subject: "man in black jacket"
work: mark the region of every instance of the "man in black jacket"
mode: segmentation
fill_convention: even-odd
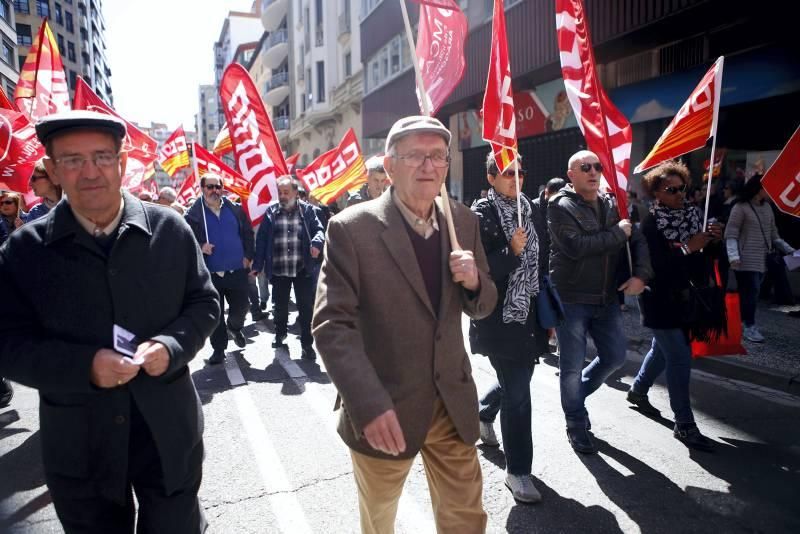
[[[241,348],[246,347],[246,339],[242,330],[249,305],[249,289],[248,274],[254,258],[254,233],[250,222],[242,207],[223,197],[223,181],[219,175],[208,173],[201,178],[201,195],[189,209],[185,216],[201,248],[214,285],[219,294],[221,306],[224,311],[224,300],[228,303],[229,309],[227,323],[222,312],[218,325],[211,337],[213,352],[208,364],[218,364],[224,362],[229,329],[236,345]]]
[[[0,250],[0,278],[3,282],[5,306],[0,309],[0,374],[39,390],[41,443],[46,482],[57,513],[66,533],[133,532],[135,522],[142,532],[198,533],[206,527],[197,496],[202,474],[202,410],[187,366],[219,319],[219,301],[190,229],[174,211],[140,201],[120,188],[128,159],[120,150],[126,123],[112,116],[85,111],[70,111],[45,117],[35,126],[39,138],[46,147],[48,175],[68,196],[44,217],[20,228]],[[120,343],[118,327],[135,336],[129,343]],[[140,506],[135,520],[133,491]]]
[[[620,220],[617,208],[612,198],[599,190],[603,169],[596,155],[589,151],[580,151],[569,158],[568,175],[572,182],[550,199],[548,205],[548,224],[551,240],[550,270],[552,280],[564,304],[565,320],[558,328],[561,401],[566,420],[568,438],[574,450],[583,453],[595,453],[596,449],[588,432],[590,425],[585,405],[586,398],[625,362],[627,344],[616,294],[617,289],[633,296],[641,293],[652,274],[646,242],[627,219]],[[634,261],[633,274],[629,272],[626,280],[618,289],[615,282],[620,258],[629,237]],[[590,364],[584,368],[587,334],[591,335],[599,353]]]

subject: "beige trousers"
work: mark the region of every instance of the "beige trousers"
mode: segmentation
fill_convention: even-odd
[[[473,445],[467,445],[460,438],[441,400],[437,397],[432,423],[421,452],[427,478],[437,530],[439,534],[458,534],[485,533],[487,518],[482,505],[482,475],[476,449]],[[350,450],[358,489],[362,534],[393,534],[398,505],[404,484],[414,459],[395,460],[375,458]]]

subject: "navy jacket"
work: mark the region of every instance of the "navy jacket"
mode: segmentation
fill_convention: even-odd
[[[297,204],[301,212],[304,230],[301,234],[301,249],[303,253],[303,263],[307,272],[314,277],[319,271],[322,260],[322,254],[325,239],[324,228],[317,215],[313,206],[303,201],[298,200]],[[253,271],[263,272],[267,278],[271,277],[273,260],[273,229],[274,219],[280,207],[277,203],[268,207],[256,237],[256,251]],[[320,254],[317,259],[311,258],[310,249],[312,245],[320,250]]]
[[[251,224],[241,205],[234,203],[224,197],[222,199],[222,209],[232,209],[239,223],[239,236],[242,241],[244,252],[245,259],[253,259],[255,254],[254,235]],[[187,211],[184,217],[188,223],[197,241],[201,245],[206,243],[205,227],[202,210],[204,205],[198,198]]]
[[[162,465],[165,489],[169,493],[182,486],[194,467],[192,459],[202,450],[203,414],[188,366],[218,323],[221,306],[198,246],[185,222],[173,210],[143,202],[124,192],[125,204],[116,241],[107,255],[76,220],[67,202],[60,202],[48,215],[16,230],[0,250],[0,279],[3,285],[4,306],[0,308],[0,375],[39,390],[42,453],[45,472],[92,481],[104,496],[121,502],[125,497],[131,405],[134,401],[153,435]],[[90,371],[95,353],[102,348],[113,348],[113,325],[120,325],[144,340],[152,339],[165,345],[171,358],[166,373],[155,378],[142,371],[125,386],[101,390],[90,383]]]

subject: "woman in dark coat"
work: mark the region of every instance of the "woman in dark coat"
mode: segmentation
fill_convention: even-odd
[[[655,276],[650,282],[650,291],[646,291],[640,299],[643,325],[653,330],[651,349],[646,356],[627,396],[629,402],[639,407],[642,413],[655,416],[661,413],[648,401],[647,394],[657,377],[666,370],[667,385],[671,407],[675,415],[674,437],[689,447],[701,450],[712,450],[713,442],[701,434],[695,422],[690,403],[689,389],[692,357],[689,333],[696,337],[709,337],[724,326],[724,289],[705,291],[713,277],[713,261],[717,254],[714,243],[721,241],[722,229],[720,224],[709,225],[708,231],[703,231],[703,214],[698,208],[687,201],[685,193],[690,180],[688,168],[683,163],[667,162],[648,172],[641,182],[645,191],[656,199],[642,224],[642,231],[647,241]]]
[[[486,445],[498,446],[492,424],[499,410],[507,471],[506,484],[517,501],[532,503],[542,499],[533,484],[531,475],[532,461],[531,401],[530,384],[537,354],[536,340],[546,339],[546,332],[538,326],[536,319],[535,298],[539,290],[538,261],[538,242],[531,203],[516,187],[515,167],[521,164],[519,159],[501,174],[490,152],[487,162],[487,177],[491,187],[486,198],[476,201],[472,208],[479,218],[481,238],[489,263],[491,276],[498,289],[498,304],[492,314],[480,321],[471,321],[470,340],[473,352],[487,355],[497,374],[498,382],[480,401],[481,438]],[[518,225],[517,200],[518,193],[522,204],[522,228]],[[524,170],[519,169],[520,181],[525,177]]]

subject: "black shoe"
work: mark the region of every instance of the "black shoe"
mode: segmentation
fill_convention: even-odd
[[[233,338],[235,344],[240,348],[246,348],[246,339],[241,329],[237,330],[230,329],[230,332]]]
[[[595,446],[591,437],[585,428],[570,428],[568,427],[566,431],[570,444],[575,451],[584,454],[593,454],[597,452],[596,446]]]
[[[261,301],[260,304],[260,310],[265,311],[266,311],[267,307],[267,302],[265,301]]]
[[[661,413],[658,409],[651,404],[646,394],[641,394],[629,389],[626,398],[628,402],[636,406],[641,413],[647,416],[660,417]]]
[[[275,348],[281,348],[286,346],[284,342],[286,337],[285,335],[280,336],[276,335],[272,343],[272,347]]]
[[[268,314],[263,311],[259,310],[251,312],[251,317],[254,322],[262,321],[268,317]]]
[[[685,445],[690,448],[702,451],[709,452],[714,451],[714,442],[703,435],[696,426],[680,429],[676,426],[673,432],[673,436]]]
[[[301,359],[302,358],[303,359],[312,360],[312,361],[316,359],[316,353],[314,349],[311,345],[310,345],[302,347]]]
[[[0,408],[4,408],[8,406],[13,398],[14,392],[12,385],[4,378],[0,378]]]
[[[212,355],[207,361],[208,364],[213,365],[220,364],[225,361],[225,355],[224,351],[220,350],[214,350]]]

